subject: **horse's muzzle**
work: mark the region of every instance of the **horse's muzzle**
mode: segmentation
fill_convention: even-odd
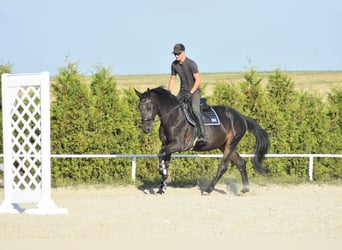
[[[152,126],[144,126],[143,124],[142,129],[145,134],[146,132],[146,134],[151,132],[152,130]]]
[[[143,119],[142,121],[142,125],[141,127],[144,133],[146,133],[146,134],[151,132],[153,128],[153,119]]]

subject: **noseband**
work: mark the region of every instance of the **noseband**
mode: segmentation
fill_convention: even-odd
[[[152,118],[147,118],[149,119],[145,118],[143,118],[140,120],[144,123],[145,122],[154,122],[154,119]]]

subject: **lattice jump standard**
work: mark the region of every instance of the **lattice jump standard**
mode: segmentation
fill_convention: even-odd
[[[5,198],[0,207],[0,212],[16,213],[21,212],[37,214],[63,214],[68,212],[66,209],[62,209],[57,207],[51,198],[51,163],[50,140],[50,84],[48,71],[37,74],[2,74],[2,90],[4,157],[4,178]],[[37,207],[33,209],[22,209],[17,205],[20,203],[37,203]]]

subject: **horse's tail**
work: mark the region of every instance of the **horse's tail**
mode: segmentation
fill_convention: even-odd
[[[268,133],[263,129],[260,126],[256,121],[248,117],[244,116],[244,118],[247,124],[248,130],[250,132],[256,137],[256,144],[254,149],[254,153],[255,155],[252,160],[254,168],[260,173],[263,174],[269,173],[268,169],[263,168],[262,163],[267,152],[270,144]]]

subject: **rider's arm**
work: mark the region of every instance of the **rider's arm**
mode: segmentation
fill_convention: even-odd
[[[168,90],[171,92],[173,90],[176,80],[176,75],[171,75],[168,85]]]

